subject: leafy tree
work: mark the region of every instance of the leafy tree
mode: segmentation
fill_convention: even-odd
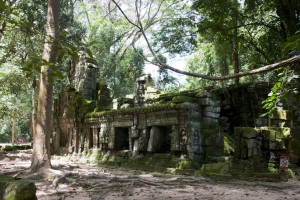
[[[146,34],[145,23],[141,18],[139,10],[140,0],[135,0],[136,9],[135,13],[137,18],[135,21],[130,18],[116,1],[112,0],[130,24],[135,27],[141,32],[152,55],[155,59],[159,66],[173,71],[179,73],[194,77],[211,80],[222,80],[235,79],[246,76],[268,72],[283,66],[297,62],[299,57],[289,59],[276,63],[268,65],[271,61],[266,54],[267,50],[260,48],[259,41],[254,42],[253,35],[249,34],[249,29],[243,30],[247,27],[258,27],[258,31],[262,27],[268,27],[268,34],[273,33],[276,35],[275,31],[280,20],[274,20],[271,27],[267,23],[254,21],[251,23],[246,23],[247,15],[245,4],[240,4],[236,1],[226,1],[229,7],[223,6],[223,2],[213,2],[219,3],[217,11],[225,14],[221,20],[213,20],[217,15],[213,12],[216,5],[206,1],[163,1],[170,3],[169,10],[176,11],[164,18],[159,36],[166,36],[157,41],[158,48],[155,48]],[[219,41],[224,41],[231,44],[232,48],[227,52],[232,52],[231,64],[236,74],[218,76],[214,75],[212,76],[201,73],[195,73],[191,71],[186,71],[174,68],[174,67],[160,61],[156,49],[167,49],[171,52],[184,52],[188,48],[192,49],[198,46],[198,36],[212,42]],[[245,71],[237,73],[237,66],[244,68],[245,63],[241,63],[247,58],[247,50],[250,44],[250,51],[256,52],[257,60],[263,60],[264,64],[253,66]],[[245,30],[252,38],[251,42],[241,47],[240,39],[246,40],[242,37]],[[270,50],[275,49],[273,43],[267,43]],[[265,37],[269,39],[275,38],[275,43],[278,44],[277,37]],[[271,14],[270,17],[275,13],[275,9],[269,9]],[[204,24],[210,25],[203,29],[198,29]],[[214,32],[218,36],[220,40],[214,39]],[[208,9],[202,11],[202,7],[206,5]],[[275,56],[274,61],[283,59]],[[243,49],[245,51],[244,55],[240,55]],[[225,57],[223,57],[221,62],[225,62]],[[275,45],[276,48],[281,45]],[[215,29],[216,31],[208,32]],[[255,16],[252,11],[251,14]],[[279,53],[278,55],[284,55]]]
[[[122,15],[118,12],[113,4],[109,1],[105,1],[101,2],[98,2],[92,5],[87,2],[81,4],[81,14],[82,20],[86,20],[89,22],[86,24],[88,31],[87,42],[92,43],[95,41],[91,48],[92,51],[99,66],[99,81],[103,84],[107,84],[112,91],[113,97],[121,97],[127,94],[134,92],[135,83],[135,79],[142,74],[144,66],[143,50],[138,48],[134,48],[134,45],[140,36],[136,29],[126,23]],[[132,6],[125,1],[124,4]]]

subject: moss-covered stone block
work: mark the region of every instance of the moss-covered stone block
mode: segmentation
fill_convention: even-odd
[[[266,130],[264,130],[269,132],[269,141],[274,142],[276,141],[276,131]]]
[[[293,120],[293,112],[288,110],[276,110],[272,112],[269,117],[272,119],[290,120]]]
[[[269,130],[270,132],[270,141],[274,141],[280,139],[288,139],[291,135],[291,129],[286,127],[278,128],[280,127],[264,127],[260,129],[263,130]]]
[[[35,184],[31,181],[20,179],[21,180],[16,180],[12,177],[4,176],[0,176],[0,199],[7,200],[35,200],[37,199],[36,194],[36,188]]]
[[[232,179],[234,177],[230,174],[218,173],[209,173],[211,174],[207,174],[205,175],[212,179],[216,181],[228,181]]]
[[[229,171],[230,163],[228,162],[221,162],[217,163],[213,163],[207,164],[203,164],[201,169],[201,173],[205,174],[218,173],[223,173],[221,174],[228,173]]]
[[[275,132],[273,131],[269,130],[260,130],[260,132],[263,136],[265,140],[271,140],[272,138],[271,139],[272,135],[274,137],[273,140],[274,141],[275,140]],[[274,132],[273,134],[272,132],[273,132]]]
[[[180,103],[189,102],[193,103],[196,102],[196,99],[192,97],[186,96],[176,96],[172,98],[172,102],[177,104]]]
[[[255,128],[249,127],[243,127],[242,132],[242,136],[246,138],[255,138],[257,136],[258,132]]]
[[[260,130],[252,127],[235,127],[234,130],[234,135],[236,136],[235,138],[245,137],[246,138],[252,138],[257,136]]]
[[[276,131],[276,139],[288,139],[291,134],[290,128],[274,128],[275,129],[272,129]]]

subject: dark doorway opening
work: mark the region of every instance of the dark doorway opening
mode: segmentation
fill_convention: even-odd
[[[115,130],[115,150],[129,150],[129,128],[127,127],[116,127]]]
[[[89,137],[89,148],[93,148],[93,128],[90,128]]]
[[[150,129],[150,133],[149,137],[147,150],[148,152],[159,153],[169,153],[171,150],[171,138],[172,130],[171,126],[152,126]]]

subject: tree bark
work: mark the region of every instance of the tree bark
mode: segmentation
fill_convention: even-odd
[[[36,124],[36,77],[34,74],[32,85],[32,112],[31,117],[32,119],[31,124],[31,128],[32,138],[35,138],[36,132],[36,128],[35,130]]]
[[[233,39],[232,37],[233,47],[232,57],[234,72],[236,74],[238,74],[240,70],[239,63],[239,53],[238,48],[239,44],[238,39],[238,4],[237,0],[234,0],[233,17],[232,16],[233,24],[233,28],[234,26],[233,33]],[[238,85],[239,85],[239,77],[235,78],[235,84]]]
[[[12,132],[11,130],[12,136],[11,140],[12,146],[14,146],[15,136],[15,114],[13,110],[12,115]]]
[[[38,106],[36,126],[36,134],[33,140],[33,152],[31,166],[31,172],[36,172],[43,169],[51,167],[50,158],[50,140],[51,128],[52,108],[52,104],[53,84],[51,78],[52,65],[45,65],[41,67],[40,81],[38,101]],[[56,48],[58,33],[58,27],[60,0],[48,0],[48,6],[46,28],[44,49],[43,52],[43,59],[53,64],[54,65],[56,61],[57,57],[57,52]]]

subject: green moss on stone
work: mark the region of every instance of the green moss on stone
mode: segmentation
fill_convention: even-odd
[[[138,107],[132,108],[120,109],[116,110],[112,110],[97,112],[91,112],[86,115],[87,118],[94,118],[108,116],[112,116],[120,114],[124,115],[125,114],[144,113],[152,112],[157,111],[163,111],[175,109],[184,109],[185,107],[181,105],[171,104],[173,103],[169,103],[165,104],[156,104],[149,106]]]
[[[274,110],[270,115],[269,117],[272,119],[290,120],[294,119],[293,118],[293,112],[288,110]]]
[[[24,179],[16,180],[14,178],[6,176],[0,176],[0,197],[1,197],[5,200],[35,200],[37,199],[36,194],[36,188],[35,184],[31,181],[25,180]]]
[[[189,102],[193,103],[196,102],[196,99],[192,97],[186,96],[176,96],[172,98],[172,102],[176,104],[180,103]]]
[[[193,162],[190,160],[186,160],[188,159],[184,160],[181,160],[177,163],[176,168],[179,169],[193,169],[194,167],[193,166]]]
[[[202,174],[220,173],[225,174],[223,173],[227,173],[229,172],[229,168],[230,164],[229,162],[218,162],[220,163],[215,163],[203,164],[201,170]]]

